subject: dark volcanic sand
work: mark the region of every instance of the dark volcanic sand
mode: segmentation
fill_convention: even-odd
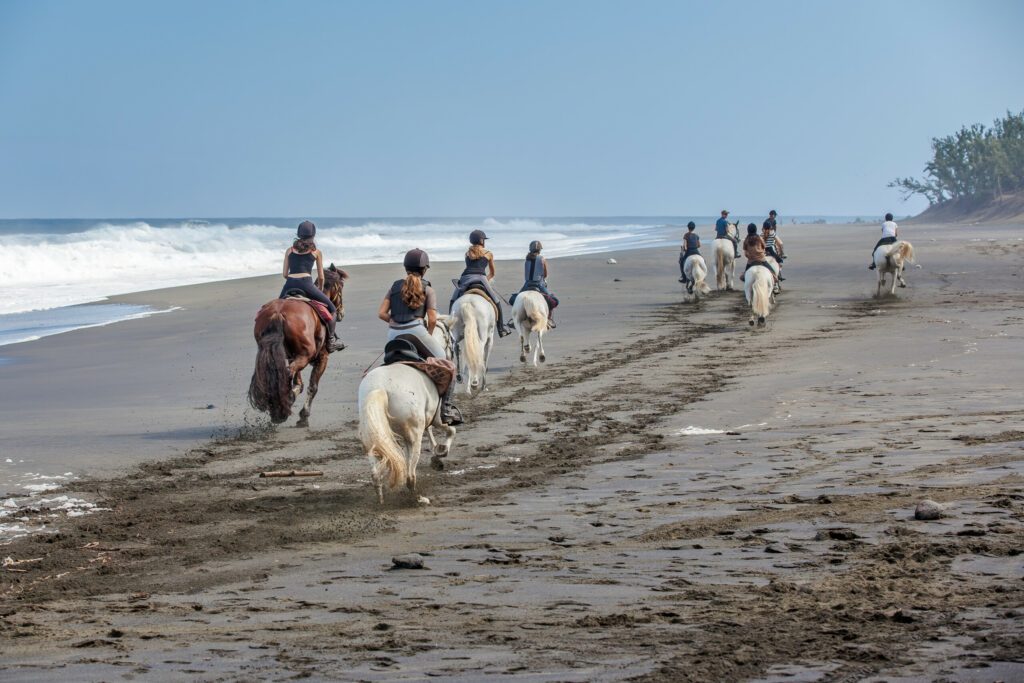
[[[68,490],[113,510],[61,521],[59,533],[22,539],[0,548],[0,556],[29,561],[0,574],[2,680],[242,680],[301,677],[348,680],[678,681],[1020,680],[1024,675],[1024,360],[1024,247],[1015,228],[971,228],[965,247],[964,230],[914,228],[909,234],[921,264],[895,299],[874,300],[863,234],[787,227],[788,287],[764,332],[750,332],[741,293],[716,294],[698,305],[680,303],[672,253],[637,252],[557,262],[553,283],[566,304],[542,369],[515,367],[515,344],[502,341],[485,395],[462,403],[470,416],[442,473],[420,464],[420,486],[429,508],[401,490],[377,507],[357,440],[351,403],[314,406],[312,430],[250,428],[235,438],[205,444],[176,459],[154,461],[125,476],[77,481]],[[323,468],[323,479],[259,480],[260,469]],[[945,518],[915,522],[914,506],[926,497],[946,506]],[[422,553],[424,570],[391,570],[393,555]],[[378,286],[347,300],[350,312],[376,303]],[[359,372],[340,360],[351,395]],[[685,434],[687,427],[722,430],[715,434]]]

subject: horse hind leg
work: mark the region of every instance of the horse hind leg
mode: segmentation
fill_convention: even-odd
[[[406,461],[406,486],[410,491],[415,492],[417,479],[416,474],[416,470],[421,453],[422,439],[424,428],[422,423],[417,421],[416,423],[406,425],[403,431],[403,439],[406,445],[405,449]]]
[[[542,342],[544,331],[539,329],[537,333],[538,334],[537,347],[539,361],[543,364],[546,360],[546,356],[544,351]]]
[[[311,374],[305,402],[299,416],[299,420],[296,425],[298,427],[308,427],[308,420],[311,410],[311,405],[318,391],[319,382],[326,369],[328,361],[328,353],[321,353],[315,360]]]

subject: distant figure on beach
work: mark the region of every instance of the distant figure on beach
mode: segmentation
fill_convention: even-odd
[[[501,338],[512,333],[504,321],[504,316],[501,299],[490,283],[496,274],[492,252],[485,248],[485,241],[489,237],[481,230],[475,230],[470,233],[469,238],[471,245],[465,256],[466,267],[457,283],[449,304],[449,312],[457,299],[474,286],[478,287],[484,291],[495,306],[497,315],[497,332]]]
[[[751,267],[759,265],[767,266],[766,255],[766,246],[764,241],[761,236],[757,234],[757,227],[755,223],[749,223],[747,227],[747,236],[743,243],[743,250],[744,256],[748,259],[744,272],[740,278],[744,282],[746,273]]]
[[[685,274],[684,267],[686,259],[692,255],[700,255],[700,241],[699,237],[695,232],[696,224],[691,220],[687,225],[687,232],[683,234],[682,244],[680,248],[679,264],[681,275],[679,282],[689,284],[689,280]]]
[[[781,276],[781,270],[782,264],[785,258],[782,240],[777,237],[775,222],[770,222],[766,221],[764,225],[762,238],[764,242],[766,254],[775,259],[779,266],[779,274],[778,279],[781,281],[786,279]]]
[[[882,225],[882,235],[872,250],[872,255],[879,246],[893,244],[898,240],[898,227],[893,218],[893,214],[887,213],[884,221]],[[876,265],[873,260],[868,269],[875,270]]]
[[[324,277],[323,258],[315,243],[316,225],[310,221],[304,221],[297,227],[297,234],[292,246],[285,253],[282,274],[286,281],[278,298],[285,298],[287,293],[298,290],[310,299],[320,302],[326,306],[332,317],[327,322],[329,338],[327,349],[329,353],[343,349],[345,345],[339,340],[336,333],[337,309],[330,299],[323,293]],[[317,271],[315,283],[312,274],[314,264]]]
[[[387,339],[389,343],[399,337],[414,337],[420,347],[436,359],[447,360],[445,347],[433,336],[437,321],[436,295],[429,281],[424,278],[429,266],[429,256],[424,250],[414,249],[407,252],[403,261],[406,277],[393,282],[385,294],[378,311],[378,317],[389,325]],[[453,381],[441,398],[440,414],[443,423],[450,426],[461,424],[461,414],[450,402]]]
[[[559,305],[559,300],[549,291],[546,279],[548,275],[548,265],[546,259],[540,255],[542,248],[542,242],[535,240],[529,244],[529,251],[525,258],[524,271],[524,283],[519,292],[513,294],[509,300],[510,305],[514,305],[517,294],[527,291],[537,291],[542,294],[548,306],[548,324],[553,330],[556,326],[553,320],[553,310]]]
[[[716,222],[716,239],[729,239],[734,242],[735,252],[735,258],[739,258],[740,254],[739,245],[739,239],[737,234],[735,237],[729,235],[728,230],[729,224],[728,220],[729,210],[721,210],[721,216]]]

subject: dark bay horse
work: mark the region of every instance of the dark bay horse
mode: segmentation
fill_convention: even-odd
[[[254,334],[258,347],[256,362],[248,394],[250,404],[258,410],[268,413],[275,425],[285,421],[290,415],[294,401],[303,390],[302,371],[307,365],[313,364],[306,400],[296,426],[307,427],[311,404],[317,392],[319,381],[327,366],[329,354],[326,349],[327,331],[318,314],[305,301],[293,299],[274,299],[261,307],[255,319]],[[340,322],[344,314],[342,291],[347,274],[332,264],[324,272],[325,278],[323,290],[337,308],[337,316]]]

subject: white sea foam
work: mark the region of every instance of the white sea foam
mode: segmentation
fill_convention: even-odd
[[[79,232],[41,231],[0,234],[0,315],[99,301],[113,295],[172,286],[210,282],[279,272],[283,253],[293,237],[294,226],[253,223],[242,225],[188,221],[159,227],[145,222],[101,223]],[[603,223],[487,219],[482,221],[369,221],[355,226],[327,220],[318,227],[317,242],[326,259],[341,265],[398,262],[405,251],[414,246],[428,250],[436,261],[460,259],[465,249],[467,232],[481,226],[491,238],[487,244],[499,258],[520,258],[531,239],[543,240],[546,256],[555,257],[662,243],[659,223]]]
[[[707,435],[720,434],[724,433],[724,430],[712,429],[693,426],[688,426],[677,431],[676,434],[681,436],[700,435]]]

